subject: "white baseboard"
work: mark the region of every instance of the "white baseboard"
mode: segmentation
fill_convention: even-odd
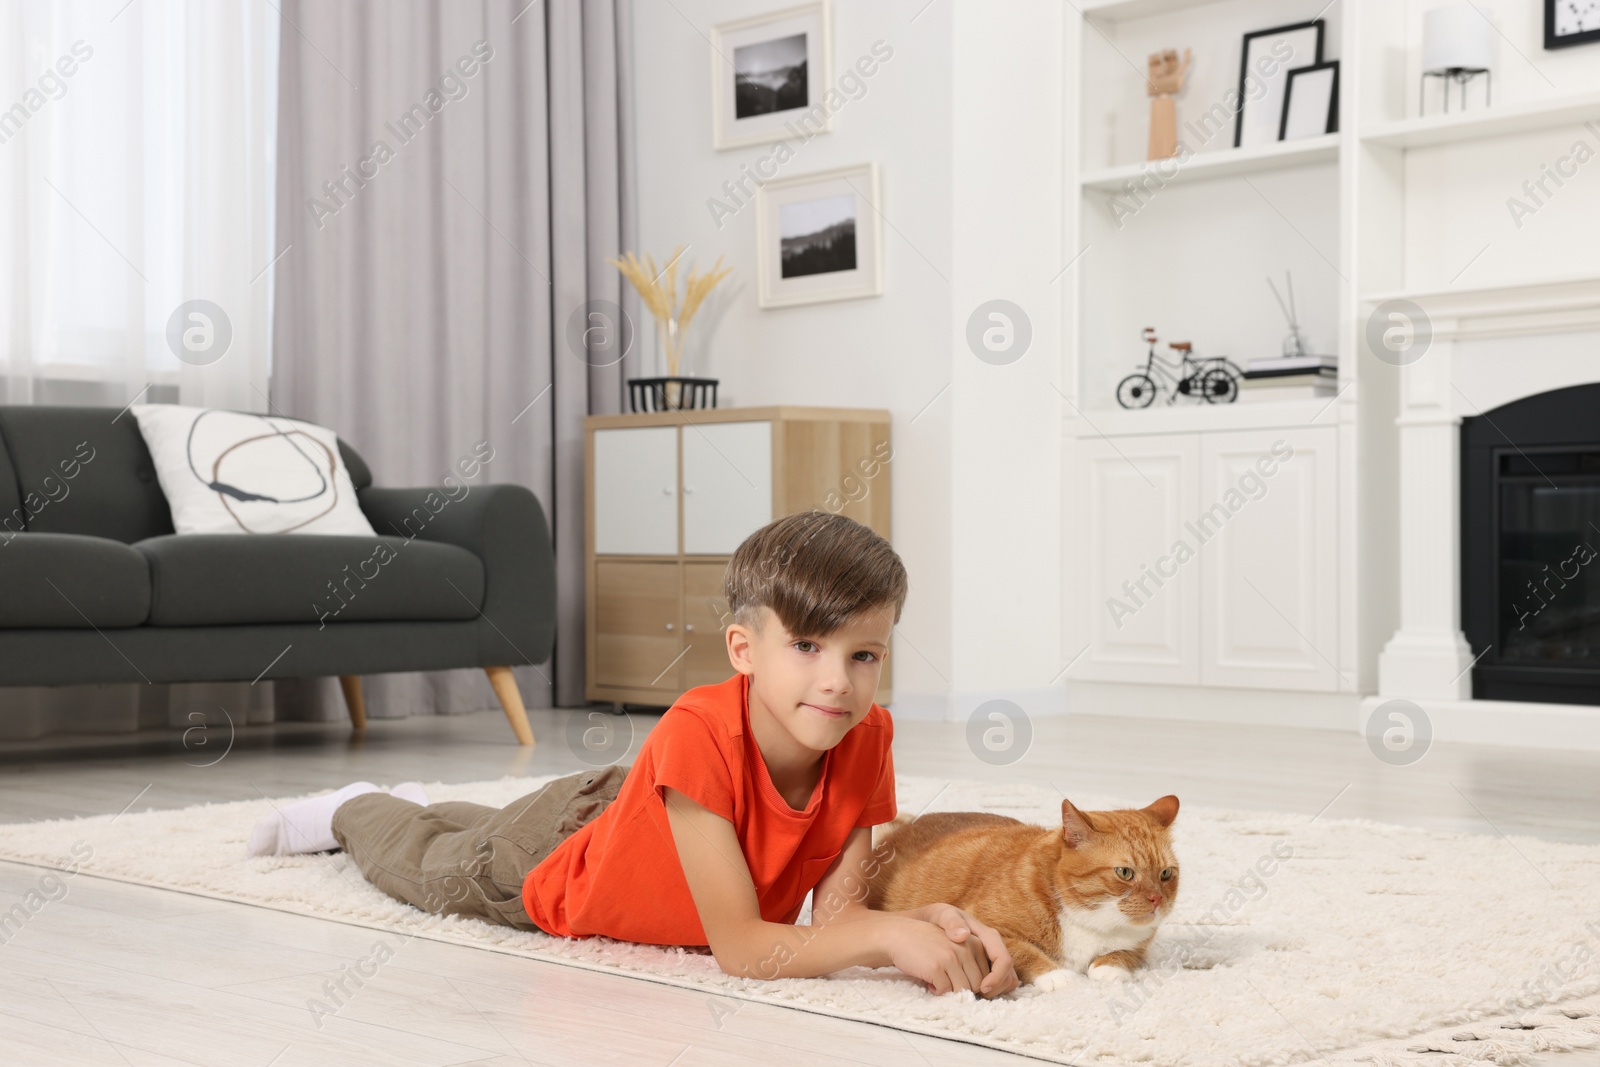
[[[1072,714],[1290,727],[1363,733],[1374,710],[1391,698],[1375,696],[1209,687],[1071,681],[1066,688],[969,692],[897,692],[889,708],[897,719],[913,721],[964,722],[980,705],[992,700],[1009,700],[1032,718]],[[1421,699],[1412,701],[1428,714],[1433,740],[1515,747],[1600,751],[1600,707],[1486,700],[1457,701]]]
[[[1432,700],[1423,698],[1410,700],[1428,714],[1433,740],[1515,747],[1600,751],[1600,706],[1485,700]],[[1361,700],[1355,723],[1357,731],[1363,730],[1374,711],[1394,697],[1370,696]]]
[[[1068,714],[1068,694],[1063,686],[1045,688],[956,692],[948,691],[922,692],[896,690],[893,702],[886,705],[896,719],[941,722],[963,722],[981,706],[989,701],[1002,700],[1014,704],[1030,717],[1053,717]]]
[[[1277,690],[1098,682],[1070,682],[1068,697],[1073,714],[1082,714],[1255,725],[1288,726],[1314,729],[1348,731],[1360,699],[1356,694],[1314,693]]]

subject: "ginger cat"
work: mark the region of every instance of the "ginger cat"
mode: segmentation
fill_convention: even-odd
[[[1142,809],[1084,812],[1063,799],[1061,827],[1047,828],[988,813],[931,813],[912,820],[897,817],[874,850],[878,870],[869,880],[867,904],[872,909],[898,911],[943,901],[966,910],[1001,933],[1012,956],[1019,982],[1048,990],[1064,988],[1084,974],[1097,979],[1125,979],[1142,964],[1157,927],[1173,907],[1180,877],[1168,830],[1178,813],[1179,799],[1168,794]]]

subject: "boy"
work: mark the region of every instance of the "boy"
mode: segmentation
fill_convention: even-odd
[[[1018,985],[1009,955],[996,931],[947,903],[894,914],[866,909],[866,879],[875,871],[870,829],[896,816],[889,712],[873,703],[884,657],[908,589],[903,563],[883,538],[845,516],[810,512],[779,519],[746,538],[728,565],[724,588],[733,620],[724,634],[735,677],[684,693],[645,741],[633,765],[567,775],[500,810],[462,802],[430,805],[415,782],[384,792],[366,782],[291,806],[263,820],[251,836],[250,855],[345,848],[372,883],[398,899],[439,914],[457,914],[562,936],[602,935],[641,943],[709,947],[723,971],[742,978],[814,977],[854,966],[895,966],[939,993],[968,990],[989,998]],[[811,926],[793,926],[807,893],[815,890]]]

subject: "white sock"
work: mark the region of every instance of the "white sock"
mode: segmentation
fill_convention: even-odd
[[[260,820],[252,830],[247,845],[247,857],[295,854],[332,850],[339,847],[331,828],[333,814],[345,801],[362,794],[383,791],[370,782],[357,782],[331,793],[279,807]]]
[[[399,784],[387,791],[396,797],[424,807],[428,806],[429,802],[428,796],[420,783],[412,781]]]

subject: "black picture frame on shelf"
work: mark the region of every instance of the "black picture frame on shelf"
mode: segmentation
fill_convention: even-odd
[[[1339,132],[1339,114],[1340,62],[1331,60],[1289,70],[1278,137],[1280,141],[1293,140]]]
[[[1568,34],[1557,34],[1556,13],[1558,5],[1569,0],[1544,0],[1544,49],[1549,50],[1600,42],[1600,28],[1586,30]]]
[[[1242,40],[1234,148],[1249,147],[1276,142],[1284,109],[1288,72],[1292,69],[1323,64],[1325,21],[1321,18],[1246,33]]]

